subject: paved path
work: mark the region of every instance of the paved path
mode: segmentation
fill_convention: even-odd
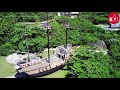
[[[4,77],[7,78],[16,78],[13,74],[13,76]]]

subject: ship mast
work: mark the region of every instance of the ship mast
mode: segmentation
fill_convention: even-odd
[[[47,30],[47,34],[48,42],[47,46],[48,44],[48,63],[50,63],[50,56],[49,47],[50,49],[49,44],[49,31],[51,28],[50,24],[49,26],[48,17],[48,11],[47,13],[47,25],[45,27]]]
[[[69,26],[68,22],[69,12],[67,15],[67,23],[65,23],[66,33],[66,43],[65,48],[67,49],[68,37],[68,32]]]
[[[30,62],[30,57],[29,52],[28,39],[28,34],[26,33],[26,29],[27,23],[24,27],[24,32],[23,36],[24,36],[26,40],[26,44],[28,56],[28,62]]]

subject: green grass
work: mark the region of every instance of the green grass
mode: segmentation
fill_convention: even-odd
[[[48,51],[43,51],[41,54],[40,52],[40,56],[44,57],[42,58],[47,58],[48,56]],[[53,55],[54,51],[55,50],[50,50],[50,56]]]
[[[66,75],[68,71],[66,70],[59,70],[55,72],[45,76],[39,78],[65,78],[65,74]]]
[[[0,56],[0,78],[3,78],[9,76],[17,74],[16,73],[16,69],[15,71],[14,66],[6,62],[5,58],[7,57],[4,56]]]

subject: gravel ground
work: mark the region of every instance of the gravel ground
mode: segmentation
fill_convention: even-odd
[[[22,61],[25,57],[27,59],[28,58],[28,54],[22,55],[23,54],[12,53],[14,54],[10,54],[10,55],[6,57],[6,61],[11,64],[16,65],[18,61],[19,62],[21,59]],[[36,55],[37,54],[31,53],[29,54],[31,58],[33,57],[36,57]],[[32,59],[31,59],[31,60],[32,60]]]

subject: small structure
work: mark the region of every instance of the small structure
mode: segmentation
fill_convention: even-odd
[[[71,12],[70,15],[71,13],[71,18],[76,18],[79,14],[79,12]]]
[[[118,26],[120,26],[120,24],[109,24],[109,25],[96,25],[97,27],[100,27],[103,28],[104,30],[106,30],[106,31],[117,31],[120,30],[120,27],[118,27]],[[117,26],[117,27],[116,27]]]
[[[49,22],[45,22],[47,21],[40,23],[40,27],[41,26],[45,29],[51,29],[51,24],[50,26]]]
[[[69,12],[58,12],[58,16],[65,16],[69,14]]]
[[[99,47],[97,48],[102,48],[107,49],[107,46],[103,40],[100,40],[100,41],[93,43],[89,43],[89,45]]]
[[[71,13],[67,12],[58,12],[58,16],[65,16],[70,14],[71,18],[76,18],[79,14],[79,12],[69,12]]]
[[[118,28],[120,28],[120,23],[116,23],[118,24],[110,24],[110,25],[109,29],[110,28],[116,29],[115,28],[117,29]]]
[[[69,57],[71,53],[72,47],[72,45],[71,44],[67,44],[67,49],[63,46],[65,45],[62,45],[56,48],[56,56],[64,60],[67,60]]]
[[[107,46],[103,40],[99,40],[98,42],[93,43],[89,43],[90,46],[95,46],[97,48],[93,51],[97,53],[101,52],[105,55],[108,54],[109,49],[108,51]],[[88,50],[91,51],[93,50]]]

